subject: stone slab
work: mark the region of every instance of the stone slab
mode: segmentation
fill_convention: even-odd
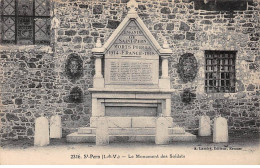
[[[135,58],[129,59],[126,58],[122,59],[116,59],[112,58],[114,59],[105,59],[106,62],[105,67],[105,85],[115,84],[120,85],[145,85],[143,84],[150,85],[154,85],[158,84],[158,77],[159,71],[158,60],[136,59]]]
[[[132,136],[126,135],[110,135],[109,138],[109,142],[146,142],[144,143],[151,142],[155,143],[155,135],[136,135]],[[76,131],[75,133],[69,134],[66,138],[67,142],[74,143],[95,143],[95,134],[78,134]],[[186,132],[185,134],[177,134],[169,135],[170,139],[170,142],[183,142],[196,141],[196,135],[191,134]]]
[[[155,135],[155,128],[109,128],[109,135],[118,135],[122,134],[133,135]],[[78,134],[95,134],[96,132],[96,128],[86,127],[81,127],[79,128],[78,129]],[[175,127],[179,129],[172,128],[168,128],[168,131],[169,135],[174,134],[185,134],[185,129],[180,127]]]
[[[140,104],[138,108],[138,106],[106,106],[105,109],[105,116],[112,116],[116,117],[117,116],[127,117],[134,116],[156,116],[157,114],[157,106],[155,107],[140,107]]]

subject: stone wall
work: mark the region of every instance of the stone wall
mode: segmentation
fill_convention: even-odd
[[[166,1],[152,0],[138,0],[138,11],[139,15],[161,46],[165,37],[174,53],[170,58],[169,67],[169,72],[171,79],[171,87],[176,90],[172,95],[172,115],[175,122],[188,130],[193,131],[198,128],[198,116],[205,114],[209,115],[212,119],[218,114],[228,118],[230,131],[247,129],[254,130],[259,130],[259,103],[260,85],[259,81],[260,75],[259,37],[260,33],[259,11],[260,7],[256,0],[247,6],[247,10],[229,11],[217,11],[195,10],[193,0],[170,0]],[[94,61],[90,52],[99,36],[103,44],[105,42],[127,14],[126,4],[128,0],[97,0],[93,1],[73,0],[57,0],[54,4],[54,14],[60,21],[60,27],[52,31],[51,46],[25,46],[5,46],[0,48],[1,60],[1,129],[0,134],[2,138],[20,138],[27,137],[32,138],[34,133],[34,119],[43,113],[48,117],[54,114],[62,115],[62,120],[64,135],[75,130],[79,126],[88,125],[91,112],[91,96],[87,89],[93,86]],[[237,50],[236,67],[236,93],[229,93],[208,94],[204,92],[205,66],[205,59],[204,50]],[[184,82],[177,71],[180,56],[186,53],[193,53],[198,63],[198,72],[195,79],[191,82]],[[194,95],[189,103],[183,102],[182,97],[183,91],[189,89]],[[73,72],[73,59],[77,64]]]

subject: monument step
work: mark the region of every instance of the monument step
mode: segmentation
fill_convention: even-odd
[[[136,135],[123,134],[119,135],[110,135],[109,137],[109,141],[112,142],[155,142],[155,135]],[[96,138],[95,134],[80,134],[76,132],[75,133],[69,134],[66,138],[67,142],[80,143],[95,143]],[[190,133],[185,132],[184,134],[175,134],[169,135],[170,139],[170,142],[174,142],[177,141],[182,142],[195,141],[197,136]]]
[[[154,128],[109,128],[109,134],[112,135],[126,134],[133,135],[155,135],[156,131],[156,129]],[[91,127],[81,127],[79,128],[78,129],[78,133],[81,134],[96,134],[96,129]],[[173,134],[183,134],[185,133],[185,129],[180,127],[175,127],[173,128],[169,128],[168,130],[170,135]]]

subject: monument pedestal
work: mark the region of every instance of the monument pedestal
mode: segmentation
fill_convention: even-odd
[[[109,127],[114,128],[155,128],[156,117],[160,115],[167,117],[168,125],[170,127],[172,127],[171,108],[171,94],[172,90],[148,89],[105,89],[88,89],[92,94],[92,116],[90,120],[90,127],[96,127],[96,121],[98,117],[105,116],[109,119]]]

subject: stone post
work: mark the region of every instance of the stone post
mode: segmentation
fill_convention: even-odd
[[[206,116],[201,116],[199,119],[199,126],[198,135],[201,136],[210,136],[211,134],[211,129],[210,120],[209,116],[208,116],[204,115]]]
[[[99,117],[97,120],[96,136],[96,145],[105,145],[109,144],[109,137],[108,122],[106,118],[104,117]]]
[[[163,79],[168,78],[169,78],[168,73],[168,56],[161,56],[162,62],[162,74],[161,78],[165,78]]]
[[[216,143],[224,142],[228,142],[228,127],[227,120],[225,118],[221,117],[217,117],[214,122],[213,135],[213,142]]]
[[[102,55],[95,54],[94,56],[95,58],[95,76],[93,77],[98,78],[103,78],[102,71],[102,63],[101,58],[104,56]]]
[[[43,116],[43,113],[42,116],[36,119],[35,122],[35,128],[34,141],[34,145],[37,146],[45,146],[49,144],[50,143],[49,138],[49,123],[46,117]]]
[[[168,144],[169,142],[168,124],[167,119],[164,117],[159,117],[156,122],[156,128],[155,143],[159,145]]]
[[[56,116],[52,116],[50,120],[50,138],[56,138],[60,139],[62,136],[62,130],[61,121],[61,117],[58,115],[54,115]]]

